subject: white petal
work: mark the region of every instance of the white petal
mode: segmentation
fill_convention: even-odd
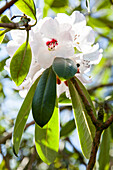
[[[81,30],[80,30],[78,34],[79,34],[79,38],[78,38],[75,40],[82,44],[86,44],[91,45],[94,43],[95,39],[95,34],[92,28],[88,26],[83,27]]]
[[[36,62],[32,62],[30,68],[29,72],[27,77],[33,78],[33,77],[40,69],[40,65]]]
[[[56,50],[56,57],[64,57],[65,59],[65,57],[69,58],[74,55],[74,49],[71,43],[67,44],[62,44],[64,43],[60,44],[59,44]]]
[[[78,11],[74,11],[70,17],[72,18],[73,25],[76,27],[82,27],[86,25],[86,19],[84,15]]]
[[[101,61],[102,55],[102,50],[99,50],[99,44],[97,44],[95,45],[89,49],[90,50],[86,53],[84,53],[83,58],[85,60],[90,61],[91,64],[95,64],[99,63],[100,59]]]
[[[13,56],[17,50],[21,45],[22,44],[19,44],[15,41],[12,40],[8,42],[7,47],[7,51],[9,55],[9,56],[13,57]]]
[[[45,36],[45,37],[52,38],[57,38],[59,31],[59,25],[57,21],[57,20],[51,18],[51,19],[48,20],[44,22],[40,30],[42,34],[43,33]]]
[[[76,74],[76,77],[84,84],[91,83],[92,82],[92,78],[89,77],[79,73],[80,74]]]
[[[42,47],[42,48],[39,49],[38,54],[38,59],[37,57],[38,62],[41,66],[43,68],[47,68],[51,66],[55,57],[55,52],[54,51],[50,51]]]
[[[70,41],[73,41],[73,39],[69,31],[65,31],[61,33],[60,32],[58,39],[56,39],[62,42],[66,42],[64,43],[68,42],[67,43]]]
[[[66,92],[67,86],[63,83],[65,82],[61,82],[61,84],[59,85],[57,85],[57,93],[58,99],[62,93]]]
[[[26,41],[27,33],[25,30],[11,30],[11,32],[10,32],[13,40],[17,42],[18,43],[22,44]]]
[[[28,90],[26,89],[21,90],[19,91],[19,95],[23,98],[25,98],[28,92]]]
[[[72,18],[66,14],[62,13],[58,13],[56,18],[57,20],[60,24],[67,23],[72,25]]]
[[[41,68],[43,69],[41,69],[35,74],[33,78],[33,82],[42,74],[45,69]]]
[[[39,32],[35,33],[33,31],[32,39],[30,43],[30,44],[32,51],[33,55],[33,59],[37,61],[37,57],[39,49],[42,47],[46,48],[46,43],[43,41],[42,36]]]

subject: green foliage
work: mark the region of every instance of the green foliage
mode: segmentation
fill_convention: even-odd
[[[81,89],[86,97],[88,101],[91,106],[91,107],[93,110],[94,115],[96,116],[96,112],[93,104],[89,94],[86,88],[85,87],[76,76],[75,78]]]
[[[77,71],[77,67],[75,63],[70,59],[67,58],[65,59],[66,58],[56,57],[53,62],[52,67],[57,76],[62,80],[69,79],[73,77]]]
[[[103,133],[102,141],[100,147],[99,162],[99,170],[104,170],[102,169],[109,170],[110,164],[109,165],[110,157],[109,153],[110,147],[110,140],[111,136],[110,135],[110,129],[108,129],[110,128],[106,129]]]
[[[41,77],[37,86],[33,100],[32,107],[33,116],[35,121],[39,126],[43,127],[50,119],[53,113],[55,105],[56,95],[56,76],[53,71],[51,67],[47,69],[43,72],[43,73]]]
[[[64,125],[61,129],[60,133],[60,137],[67,136],[76,128],[75,124],[75,120],[73,119],[71,120]]]
[[[5,23],[11,23],[11,21],[9,19],[6,15],[3,15],[1,18],[0,22]]]
[[[40,127],[36,124],[35,127],[35,142],[37,151],[40,157],[43,161],[49,165],[50,164],[54,161],[57,155],[57,154],[59,147],[59,116],[58,109],[59,108],[55,107],[54,112],[49,122],[42,128]]]
[[[31,87],[26,97],[25,98],[23,103],[20,109],[17,117],[16,120],[14,128],[13,137],[13,148],[15,155],[17,155],[19,150],[20,143],[22,135],[22,134],[24,130],[25,125],[28,118],[32,103],[32,101],[37,85],[40,78],[40,77],[38,78],[37,79]]]
[[[35,20],[36,18],[36,10],[35,5],[33,0],[20,0],[15,3],[15,4],[21,11]]]
[[[32,56],[31,49],[29,43],[27,46],[26,42],[24,43],[23,43],[15,53],[11,61],[10,66],[10,70],[11,76],[13,80],[16,84],[18,86],[23,82],[27,75],[29,71],[29,69],[31,62]]]
[[[62,104],[69,104],[67,103],[71,104],[71,99],[67,98],[65,92],[61,94],[58,100],[59,103]]]
[[[68,5],[68,0],[61,0],[63,1],[59,0],[54,0],[51,5],[51,7],[58,8],[64,7],[64,6]]]
[[[6,61],[8,58],[3,59],[5,60],[0,61],[0,71],[2,71],[3,70],[6,63]]]
[[[75,120],[79,137],[82,150],[83,153],[85,157],[89,159],[92,146],[93,137],[94,137],[95,128],[91,121],[90,117],[88,115],[84,105],[76,89],[70,80],[69,82],[68,80],[69,89],[71,96],[73,108]]]

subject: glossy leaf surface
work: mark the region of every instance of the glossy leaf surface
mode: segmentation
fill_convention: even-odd
[[[25,125],[28,118],[31,107],[32,101],[37,85],[37,84],[39,80],[39,77],[32,86],[29,91],[20,109],[15,123],[13,135],[13,146],[14,152],[17,156],[19,149],[20,143],[22,135],[22,134],[24,130]]]
[[[52,67],[54,71],[61,80],[67,79],[65,80],[72,78],[75,74],[77,71],[77,67],[75,63],[70,59],[66,58],[65,60],[65,58],[57,57],[54,59],[53,65],[52,63]]]
[[[73,108],[75,120],[77,128],[78,133],[82,151],[84,155],[87,159],[89,159],[92,146],[92,143],[95,132],[95,128],[91,121],[91,120],[86,111],[83,103],[76,89],[71,81],[68,81],[69,88],[72,101]]]
[[[58,109],[59,108],[55,107],[54,112],[49,122],[42,128],[40,127],[36,124],[35,127],[35,142],[37,151],[40,157],[43,161],[49,165],[50,164],[54,161],[57,155],[57,154],[59,147],[59,116]]]
[[[47,69],[43,72],[43,73],[41,77],[35,92],[34,99],[33,97],[32,110],[34,119],[37,124],[42,127],[49,121],[53,113],[55,105],[56,95],[56,76],[51,67]]]
[[[11,76],[13,80],[16,84],[18,86],[23,82],[27,75],[29,71],[29,68],[31,63],[32,55],[30,45],[28,44],[26,48],[26,43],[27,42],[23,43],[15,53],[11,61],[10,66],[10,70]]]

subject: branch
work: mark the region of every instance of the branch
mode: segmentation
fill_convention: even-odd
[[[108,119],[106,122],[104,122],[102,126],[103,130],[108,128],[113,122],[113,113]]]
[[[103,84],[93,87],[87,91],[89,92],[90,93],[91,93],[97,89],[100,88],[113,86],[113,82],[111,83]]]
[[[71,80],[78,92],[81,97],[82,100],[84,104],[86,110],[92,121],[95,126],[96,127],[97,127],[101,124],[100,123],[95,117],[93,113],[92,107],[91,106],[83,92],[75,78],[73,77]]]
[[[95,137],[93,141],[91,154],[90,157],[87,167],[87,169],[85,170],[92,170],[95,164],[96,160],[96,156],[98,148],[100,143],[100,138],[102,133],[102,129],[100,132],[100,130],[96,130]]]
[[[12,29],[18,29],[19,28],[19,24],[17,23],[0,23],[0,27],[2,27]]]
[[[8,139],[11,139],[12,135],[12,132],[10,133],[6,136],[4,137],[0,140],[0,144],[5,144]],[[24,131],[30,126],[34,124],[36,122],[32,121],[30,123],[26,124]]]
[[[13,0],[7,3],[6,4],[5,6],[0,9],[0,15],[6,10],[11,7],[14,3],[18,1],[19,0]]]

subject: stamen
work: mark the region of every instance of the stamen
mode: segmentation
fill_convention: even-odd
[[[50,40],[52,41],[47,41],[46,44],[47,45],[49,50],[54,50],[55,48],[58,44],[57,40],[55,39]]]

